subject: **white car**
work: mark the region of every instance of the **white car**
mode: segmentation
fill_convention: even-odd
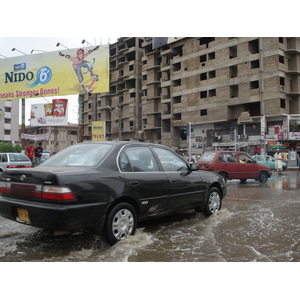
[[[32,164],[30,160],[25,154],[21,153],[0,153],[0,173],[8,169],[23,168],[31,168],[32,166]]]

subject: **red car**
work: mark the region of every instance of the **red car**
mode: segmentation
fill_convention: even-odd
[[[254,179],[262,183],[267,182],[268,178],[270,178],[272,174],[270,167],[258,163],[247,154],[248,153],[237,151],[215,151],[211,150],[204,153],[197,161],[200,170],[213,171],[221,175],[225,178],[225,182],[228,179],[239,179],[243,182],[246,182],[247,179]]]

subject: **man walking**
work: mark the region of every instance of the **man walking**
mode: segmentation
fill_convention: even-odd
[[[33,142],[31,142],[30,141],[29,146],[26,147],[26,150],[27,156],[31,161],[33,168],[34,166],[34,157],[35,149],[33,145]]]
[[[35,155],[36,165],[38,166],[40,164],[40,160],[42,155],[43,150],[41,141],[39,144],[38,142],[38,147],[35,148]]]
[[[282,156],[279,149],[277,149],[275,154],[274,157],[276,161],[276,168],[278,173],[281,174],[282,174]]]

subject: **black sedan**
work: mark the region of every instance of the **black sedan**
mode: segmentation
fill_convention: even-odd
[[[226,186],[222,177],[216,174],[198,170],[198,164],[189,164],[185,159],[169,148],[158,144],[135,142],[92,142],[74,145],[65,149],[35,168],[10,170],[3,172],[0,184],[0,213],[2,217],[33,226],[48,229],[54,232],[74,232],[84,230],[90,230],[100,234],[104,231],[106,236],[111,243],[115,243],[135,233],[137,222],[191,209],[195,209],[210,215],[221,209],[221,203],[226,194]]]

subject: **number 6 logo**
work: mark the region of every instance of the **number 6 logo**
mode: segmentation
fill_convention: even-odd
[[[52,76],[52,72],[50,68],[45,66],[41,67],[38,71],[37,76],[38,81],[39,79],[39,83],[44,84],[48,83],[51,80]]]
[[[44,84],[48,83],[51,80],[52,76],[52,72],[50,68],[46,66],[44,66],[40,68],[37,73],[37,77],[35,81],[34,82],[30,84],[26,83],[26,85],[30,88],[32,88],[38,85],[39,83]]]

